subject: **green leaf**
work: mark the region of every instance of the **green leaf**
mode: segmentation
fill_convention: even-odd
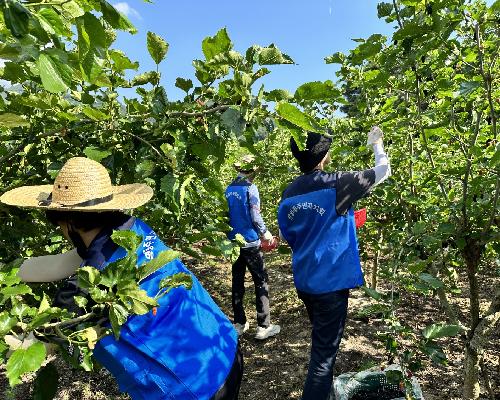
[[[53,400],[58,390],[59,376],[57,368],[54,363],[49,363],[38,371],[34,382],[33,393],[33,400]]]
[[[468,96],[470,95],[480,87],[481,87],[481,82],[475,81],[470,81],[468,82],[462,82],[459,89],[458,94],[461,96]]]
[[[345,59],[345,55],[344,54],[340,52],[337,52],[331,55],[332,56],[325,57],[325,62],[328,64],[336,63],[337,64],[341,64],[343,63]]]
[[[110,57],[114,64],[114,69],[117,71],[123,71],[128,69],[137,70],[139,66],[139,62],[133,62],[120,50],[113,49],[108,52]]]
[[[188,93],[191,88],[193,87],[193,83],[191,79],[186,79],[179,77],[176,79],[175,86]]]
[[[45,292],[43,294],[42,301],[41,301],[38,309],[38,313],[41,313],[50,308],[49,298],[48,297]]]
[[[157,83],[159,78],[158,74],[154,71],[151,71],[137,75],[131,80],[131,84],[132,86],[136,86],[143,85],[148,83],[155,84]]]
[[[169,290],[182,286],[184,286],[189,291],[192,287],[192,276],[187,273],[180,272],[170,276],[162,279],[160,283],[160,288],[166,288]]]
[[[113,332],[117,341],[119,339],[121,326],[125,323],[129,315],[129,314],[125,307],[119,304],[112,304],[110,308],[109,315],[110,320]]]
[[[42,53],[37,61],[37,65],[44,88],[51,93],[57,93],[67,91],[71,83],[73,71],[69,66],[61,61],[46,54]]]
[[[224,29],[219,30],[215,36],[211,37],[207,37],[203,40],[202,45],[202,50],[205,57],[207,61],[213,58],[217,55],[229,51],[232,47],[232,43],[228,35],[226,28],[222,28]]]
[[[67,37],[71,37],[72,33],[69,24],[61,18],[61,16],[52,8],[42,8],[38,10],[36,14],[38,18],[43,29],[50,34]]]
[[[3,296],[4,297],[1,303],[3,304],[6,300],[13,296],[28,294],[31,294],[32,292],[31,288],[25,284],[21,284],[14,286],[5,288],[0,291],[0,292]]]
[[[298,87],[293,97],[298,101],[328,101],[332,102],[337,98],[341,96],[340,90],[335,87],[332,81],[328,80],[324,82],[317,81],[305,83]]]
[[[421,350],[430,357],[432,361],[436,363],[436,364],[445,365],[447,364],[447,359],[441,347],[436,343],[432,341],[430,341],[425,343],[421,346]]]
[[[443,285],[442,281],[435,277],[427,273],[420,273],[419,278],[430,286],[434,289],[437,289],[443,287]]]
[[[294,97],[293,96],[288,90],[280,89],[275,89],[264,93],[264,97],[266,101],[276,101],[274,102],[287,101]]]
[[[11,317],[7,311],[4,311],[0,313],[0,336],[2,336],[9,332],[16,324],[18,320],[12,317]]]
[[[241,136],[244,131],[246,127],[246,122],[243,117],[240,111],[237,107],[229,107],[221,116],[221,122],[224,127],[237,136]]]
[[[0,114],[0,127],[7,128],[20,127],[24,126],[28,126],[30,125],[29,121],[27,121],[25,116],[13,114],[14,113],[2,113],[4,114]]]
[[[321,133],[323,132],[313,120],[310,116],[306,114],[301,111],[296,107],[288,103],[279,103],[276,107],[276,111],[280,117],[281,117],[292,124],[307,131],[313,131],[311,132]]]
[[[130,252],[134,252],[134,254],[142,242],[142,237],[138,235],[132,231],[114,231],[111,237],[116,244]]]
[[[455,336],[464,330],[458,325],[435,324],[431,324],[433,325],[428,326],[422,331],[422,335],[423,335],[425,339],[431,340],[439,338]]]
[[[362,286],[362,288],[365,293],[366,294],[376,300],[381,300],[382,298],[382,294],[375,290],[366,286]]]
[[[101,10],[103,17],[113,28],[129,32],[135,34],[137,30],[127,17],[119,12],[119,11],[105,0],[101,0]]]
[[[258,54],[258,61],[259,65],[265,65],[286,64],[295,64],[291,57],[283,53],[273,44],[272,44],[267,47],[261,49]]]
[[[161,268],[175,259],[179,257],[179,253],[175,251],[171,250],[166,250],[159,253],[157,257],[146,263],[141,266],[137,271],[137,278],[140,282],[154,273]]]
[[[189,185],[195,177],[195,175],[189,175],[183,182],[180,187],[179,192],[179,203],[182,209],[184,207],[185,199],[187,194],[187,190],[186,190]]]
[[[95,161],[100,163],[104,158],[109,157],[112,153],[111,151],[107,150],[102,150],[96,147],[92,146],[87,146],[83,151],[83,152],[86,156],[87,157]]]
[[[19,38],[27,34],[29,30],[29,22],[31,15],[29,11],[22,5],[19,2],[11,0],[7,0],[7,4],[2,4],[3,13],[5,24],[11,32],[13,36]]]
[[[133,313],[138,315],[142,315],[148,313],[151,308],[158,305],[156,300],[148,296],[146,291],[138,288],[128,287],[119,290],[117,294],[126,302],[130,304],[130,308]]]
[[[393,4],[384,2],[380,2],[382,3],[377,4],[377,12],[378,18],[382,18],[385,17],[390,16],[393,10]]]
[[[90,106],[87,106],[82,109],[83,114],[84,114],[91,119],[95,121],[101,121],[106,120],[110,118],[110,116],[101,111]]]
[[[33,372],[38,370],[45,359],[46,353],[45,346],[40,342],[36,342],[26,349],[18,349],[13,352],[8,361],[6,367],[6,374],[9,380],[10,387],[12,387],[20,382],[23,375],[29,372]]]
[[[167,42],[158,35],[152,32],[148,31],[147,36],[147,48],[149,53],[156,64],[159,64],[165,57],[168,51],[169,45]]]
[[[79,286],[83,288],[88,288],[92,287],[96,285],[100,282],[100,271],[96,268],[92,266],[85,266],[79,268],[77,273],[78,277]]]

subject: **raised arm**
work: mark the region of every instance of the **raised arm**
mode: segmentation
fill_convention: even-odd
[[[375,167],[363,171],[347,172],[339,172],[337,176],[337,191],[336,210],[339,215],[345,214],[352,204],[363,197],[375,186],[382,182],[389,177],[391,173],[389,161],[388,157],[384,150],[382,137],[383,133],[379,127],[373,127],[368,134],[367,145],[373,149],[375,160]]]

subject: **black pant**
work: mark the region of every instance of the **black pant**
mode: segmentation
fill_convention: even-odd
[[[235,357],[232,367],[228,375],[224,384],[210,400],[237,400],[239,395],[243,372],[243,358],[240,347],[239,342],[238,344],[237,351]]]
[[[312,327],[312,341],[310,362],[307,376],[303,391],[302,400],[328,400],[333,380],[333,370],[338,350],[343,334],[347,311],[349,290],[344,290],[336,291],[323,294],[310,294],[298,291],[298,296],[305,304]]]
[[[257,314],[257,322],[260,327],[268,327],[270,324],[269,299],[268,290],[268,275],[265,269],[262,255],[258,246],[249,248],[241,248],[239,257],[232,267],[232,303],[234,315],[234,323],[246,324],[246,317],[243,305],[243,301],[245,290],[244,283],[246,268],[250,271],[255,287],[256,306]]]

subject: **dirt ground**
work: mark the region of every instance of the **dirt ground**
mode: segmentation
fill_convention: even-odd
[[[245,370],[239,399],[258,400],[299,399],[307,370],[310,346],[310,327],[306,312],[294,289],[290,267],[285,258],[273,256],[267,261],[270,283],[272,322],[281,325],[282,330],[279,335],[264,342],[257,341],[253,337],[256,328],[253,286],[249,273],[247,274],[245,304],[251,329],[243,335],[241,342],[245,360]],[[383,329],[383,320],[374,318],[359,318],[358,312],[373,301],[365,296],[361,290],[352,290],[350,299],[348,321],[335,368],[335,375],[347,372],[360,370],[387,362],[384,344],[378,339],[377,332]],[[448,366],[439,366],[426,362],[422,371],[416,375],[422,386],[426,400],[461,400],[461,394],[464,339],[456,336],[444,347],[448,360]],[[130,398],[120,393],[112,377],[104,371],[92,374],[70,370],[61,360],[56,360],[62,382],[56,400],[125,400]],[[210,266],[189,262],[189,267],[198,277],[224,311],[231,317],[230,264],[213,262]],[[430,323],[444,320],[436,299],[406,295],[401,299],[399,316],[404,323],[420,330]],[[500,332],[496,332],[487,346],[485,363],[496,392],[495,399],[500,399]],[[2,399],[21,400],[30,400],[32,387],[30,378],[9,393],[3,372],[0,376],[0,391],[3,395]],[[489,294],[500,282],[499,277],[489,277],[482,280],[483,288]],[[466,297],[463,293],[456,306],[465,310],[467,306]],[[488,398],[484,392],[484,400]]]

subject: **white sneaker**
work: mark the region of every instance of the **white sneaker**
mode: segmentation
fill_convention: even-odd
[[[239,323],[234,323],[233,325],[235,329],[237,332],[238,336],[240,336],[249,329],[249,322],[247,321],[244,325]]]
[[[271,324],[266,328],[258,326],[257,329],[256,333],[255,338],[259,340],[263,340],[272,336],[277,335],[280,331],[280,326],[278,325]]]

